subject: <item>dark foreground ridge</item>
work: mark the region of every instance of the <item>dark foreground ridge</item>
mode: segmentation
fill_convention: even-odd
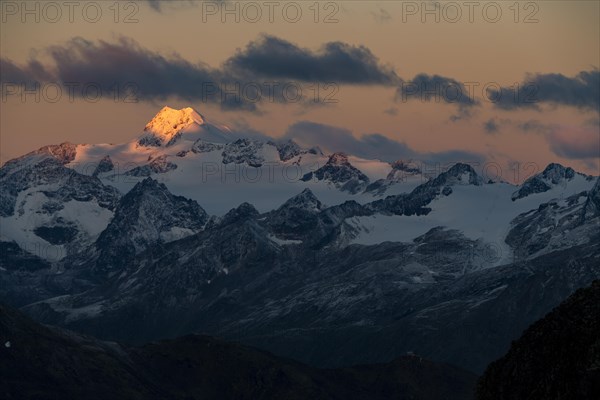
[[[508,353],[502,358],[489,365],[478,386],[478,400],[575,400],[600,399],[600,280],[596,280],[591,286],[577,291],[553,311],[526,330],[522,337],[513,343]]]
[[[35,323],[20,313],[0,305],[0,398],[8,400],[17,399],[88,399],[204,399],[370,399],[459,400],[472,398],[476,376],[458,368],[421,359],[417,356],[406,356],[389,363],[359,366],[337,369],[317,369],[258,350],[205,336],[191,335],[176,339],[148,344],[141,347],[126,347],[113,342],[105,342],[64,330]]]

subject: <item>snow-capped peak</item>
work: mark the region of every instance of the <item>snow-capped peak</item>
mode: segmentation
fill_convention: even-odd
[[[164,144],[170,145],[179,136],[182,131],[194,126],[200,126],[205,124],[205,118],[191,107],[184,108],[179,110],[166,106],[160,110],[144,128],[144,133],[138,143],[143,146],[161,146]]]
[[[307,182],[312,180],[321,181],[327,181],[340,188],[340,190],[349,192],[355,194],[365,189],[369,182],[369,178],[362,172],[351,164],[348,159],[348,155],[344,153],[339,152],[331,155],[325,165],[315,171],[305,174],[300,180]]]
[[[558,184],[564,179],[570,180],[575,176],[575,172],[572,168],[568,167],[564,167],[563,165],[556,163],[550,163],[544,170],[541,174],[541,177],[552,182],[554,184]]]
[[[483,180],[475,171],[470,165],[462,163],[457,163],[445,172],[439,175],[433,182],[439,184],[441,183],[445,185],[453,184],[472,185],[479,186],[483,184]]]
[[[194,123],[196,123],[200,125],[205,123],[205,118],[191,107],[187,107],[179,110],[165,106],[160,110],[146,126],[144,130],[159,134],[166,135],[172,134],[173,131],[182,129]]]
[[[526,197],[532,194],[546,192],[557,186],[566,187],[568,182],[575,180],[585,180],[589,181],[591,177],[577,172],[570,168],[557,163],[551,163],[540,173],[526,180],[517,191],[513,193],[512,197],[513,201]]]

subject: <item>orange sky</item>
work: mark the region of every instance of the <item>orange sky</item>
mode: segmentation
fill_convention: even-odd
[[[55,23],[44,20],[55,16],[41,14],[39,23],[30,15],[26,21],[4,8],[0,28],[0,56],[22,64],[32,57],[44,58],[43,48],[64,43],[76,36],[91,40],[113,41],[122,36],[133,39],[143,48],[166,55],[175,54],[192,63],[205,63],[215,68],[262,33],[267,33],[315,51],[326,42],[341,41],[353,45],[364,45],[384,64],[391,66],[400,77],[408,79],[420,73],[438,74],[464,82],[497,82],[504,86],[523,81],[526,73],[558,73],[571,76],[600,67],[600,3],[595,1],[519,2],[519,23],[514,22],[513,2],[498,2],[503,15],[497,23],[488,22],[480,9],[475,10],[474,21],[470,23],[463,2],[456,2],[464,13],[455,24],[444,20],[444,12],[451,16],[451,9],[441,10],[439,24],[431,14],[423,24],[419,15],[408,15],[407,2],[419,8],[434,6],[429,2],[363,1],[320,3],[320,20],[333,11],[335,23],[314,22],[310,2],[299,2],[303,14],[298,23],[290,23],[276,11],[273,24],[264,16],[257,22],[221,22],[219,16],[203,14],[202,4],[191,7],[180,1],[178,7],[165,5],[159,13],[144,2],[120,10],[117,24],[111,2],[101,2],[102,18],[96,23],[87,22],[76,9],[72,24],[65,15]],[[138,135],[145,124],[167,101],[171,107],[193,106],[209,118],[224,122],[243,121],[255,129],[275,137],[283,135],[288,126],[302,119],[349,129],[359,138],[362,134],[379,133],[405,143],[417,151],[467,150],[483,154],[487,159],[502,162],[533,162],[544,165],[555,160],[584,172],[599,174],[598,158],[566,158],[555,151],[544,134],[525,133],[517,128],[520,123],[532,120],[560,127],[555,135],[578,134],[580,127],[598,119],[598,113],[567,106],[543,106],[541,111],[502,111],[485,102],[468,117],[452,123],[449,118],[457,112],[454,105],[421,102],[394,103],[394,87],[340,84],[335,105],[305,109],[298,105],[265,105],[262,114],[240,111],[224,111],[213,104],[192,103],[176,98],[158,102],[123,103],[105,99],[93,104],[77,98],[73,103],[64,98],[55,103],[28,98],[24,103],[17,95],[2,100],[0,124],[0,163],[46,144],[65,141],[94,143],[127,141]],[[500,129],[495,133],[486,133],[482,125],[491,119],[499,123]],[[137,22],[125,24],[122,20],[132,11]],[[597,124],[592,123],[592,132],[597,135],[600,153],[600,132]],[[523,23],[524,19],[533,12],[537,23]],[[390,108],[396,108],[396,115],[383,113]]]

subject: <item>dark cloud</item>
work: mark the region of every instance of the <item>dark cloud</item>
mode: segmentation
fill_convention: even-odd
[[[303,89],[298,83],[281,81],[274,85],[264,81],[253,81],[235,76],[228,71],[212,68],[202,63],[193,64],[176,54],[165,56],[141,47],[135,42],[126,38],[121,38],[115,42],[98,41],[94,42],[75,37],[64,45],[48,47],[45,51],[52,61],[51,65],[44,65],[36,60],[29,61],[26,65],[18,65],[7,59],[1,59],[2,75],[0,79],[6,83],[46,82],[60,83],[67,86],[76,84],[80,87],[92,84],[110,97],[115,89],[131,91],[129,98],[144,101],[164,101],[173,96],[190,102],[195,101],[220,104],[224,110],[243,110],[256,111],[259,104],[267,102],[281,103],[317,104],[324,99],[317,99],[316,103],[312,92]],[[81,95],[81,90],[75,90],[74,95]]]
[[[259,41],[251,42],[243,52],[239,52],[219,68],[212,68],[203,63],[192,63],[175,54],[163,55],[144,48],[134,41],[124,37],[112,42],[102,41],[90,41],[80,38],[74,38],[63,45],[51,46],[43,51],[53,61],[46,65],[35,59],[24,65],[18,65],[7,59],[1,59],[2,82],[27,82],[31,81],[86,85],[93,84],[101,89],[103,94],[119,89],[133,92],[129,98],[148,101],[163,101],[172,96],[184,100],[219,104],[223,109],[259,112],[258,105],[265,103],[295,103],[305,107],[328,105],[337,100],[334,96],[338,89],[331,85],[320,87],[319,96],[315,100],[315,90],[306,85],[330,79],[336,86],[339,82],[354,83],[382,83],[396,78],[394,73],[378,65],[376,59],[368,49],[337,42],[326,44],[322,52],[316,53],[301,49],[290,43],[270,36],[264,36]],[[275,66],[272,70],[258,68],[262,56]],[[292,59],[286,61],[285,55],[292,55]]]
[[[492,118],[485,122],[484,123],[484,129],[486,133],[494,134],[499,132],[499,125],[496,121],[496,120]]]
[[[479,104],[469,89],[462,83],[452,78],[445,77],[438,75],[419,74],[409,81],[402,81],[396,92],[395,101],[400,102],[415,101],[443,103],[448,104],[455,104],[458,109],[457,113],[449,118],[452,121],[457,121],[461,119],[469,117],[471,114],[470,108]]]
[[[586,110],[600,112],[600,71],[595,69],[590,71],[582,71],[572,78],[558,73],[529,75],[524,82],[520,83],[517,87],[504,87],[500,89],[488,89],[487,95],[497,108],[511,110],[522,108],[538,109],[541,104],[570,106]]]
[[[7,59],[0,59],[1,82],[55,82],[100,85],[103,94],[115,89],[133,91],[133,98],[149,101],[164,101],[171,97],[185,100],[219,104],[223,109],[260,112],[259,105],[266,102],[285,103],[298,103],[305,107],[326,105],[323,98],[311,99],[315,91],[301,85],[320,83],[379,85],[392,85],[396,87],[396,103],[410,101],[437,102],[456,105],[457,111],[449,120],[454,121],[469,117],[476,106],[480,104],[473,96],[472,88],[452,78],[436,75],[418,74],[410,81],[399,78],[392,68],[381,64],[368,48],[339,42],[328,42],[316,51],[303,48],[285,40],[269,35],[263,35],[237,52],[216,69],[201,62],[192,63],[176,54],[164,55],[144,48],[132,40],[123,38],[110,42],[100,40],[93,42],[77,37],[60,46],[50,46],[40,53],[49,56],[50,63],[39,61],[46,58],[33,58],[25,64],[18,65]],[[527,84],[522,84],[516,97],[503,89],[499,92],[488,91],[490,98],[502,93],[495,106],[507,110],[523,107],[537,108],[540,103],[574,106],[583,109],[598,110],[600,99],[600,74],[598,70],[581,72],[572,78],[559,74],[539,74],[531,76]],[[163,2],[149,1],[150,6],[161,9]],[[494,130],[494,125],[490,123],[485,126],[489,133]],[[385,112],[392,115],[396,112],[393,107]]]
[[[215,82],[220,78],[219,73],[202,64],[193,64],[183,59],[176,54],[166,57],[143,48],[133,41],[122,37],[115,43],[100,41],[96,43],[79,38],[75,38],[63,46],[51,46],[48,51],[55,63],[57,79],[63,82],[94,82],[107,89],[116,83],[132,82],[137,86],[140,99],[155,99],[162,100],[170,96],[178,96],[186,100],[196,100],[207,82]]]
[[[479,103],[472,95],[467,87],[462,83],[452,78],[437,75],[419,74],[409,81],[402,81],[397,90],[396,96],[396,100],[403,102],[414,100],[418,100],[426,102],[430,101],[456,104],[464,106],[473,106]]]
[[[466,151],[454,150],[432,153],[421,153],[412,149],[407,145],[377,133],[366,134],[357,139],[350,130],[329,125],[306,121],[301,121],[290,126],[282,139],[292,139],[305,147],[318,146],[325,151],[331,152],[340,151],[355,155],[359,157],[371,159],[378,159],[391,162],[400,159],[418,159],[428,163],[436,163],[447,164],[459,162],[483,162],[483,157],[478,154]]]
[[[77,84],[81,87],[92,84],[100,89],[103,94],[112,93],[115,89],[131,91],[131,97],[140,100],[163,101],[170,97],[176,97],[189,101],[220,102],[223,108],[254,109],[255,104],[244,102],[232,96],[217,96],[220,91],[219,84],[228,79],[220,72],[200,63],[194,64],[187,61],[176,54],[167,57],[143,48],[133,41],[126,38],[121,38],[115,42],[98,41],[94,42],[75,37],[64,45],[48,47],[45,51],[52,61],[51,65],[42,66],[38,60],[32,60],[26,65],[18,66],[9,60],[2,59],[3,74],[1,78],[3,82],[19,82],[34,79],[42,83],[51,82],[60,83],[66,86]],[[81,95],[82,90],[73,90],[74,95]],[[213,90],[217,94],[209,95]],[[5,66],[8,73],[4,74]]]
[[[537,74],[529,75],[524,82],[512,87],[487,88],[486,99],[496,107],[504,110],[525,109],[541,110],[540,105],[545,104],[556,106],[570,106],[585,110],[600,112],[600,70],[595,70],[583,71],[572,77],[568,77],[561,74]],[[404,102],[417,100],[425,102],[434,102],[458,105],[458,113],[450,118],[453,122],[470,116],[472,107],[481,104],[474,97],[470,88],[452,78],[437,75],[419,74],[411,80],[402,82],[396,93],[396,101]],[[493,130],[494,125],[487,126]]]
[[[0,81],[4,82],[25,83],[43,82],[52,78],[52,74],[39,62],[35,60],[31,60],[25,65],[19,66],[13,63],[11,60],[0,58]]]
[[[390,67],[383,66],[368,48],[363,46],[355,46],[340,42],[329,42],[323,45],[319,51],[314,52],[282,39],[269,35],[262,35],[259,39],[248,44],[244,50],[239,51],[225,62],[225,68],[230,70],[239,75],[264,78],[287,79],[309,82],[331,82],[351,84],[391,84],[398,81],[398,77]]]

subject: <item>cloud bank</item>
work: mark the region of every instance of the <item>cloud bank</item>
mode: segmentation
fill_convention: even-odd
[[[455,150],[440,152],[419,152],[412,149],[406,144],[389,138],[378,133],[363,134],[360,138],[356,138],[350,130],[330,125],[307,121],[300,121],[290,126],[283,137],[283,140],[291,139],[306,147],[317,146],[328,152],[339,151],[344,152],[368,159],[378,159],[391,162],[401,159],[415,159],[430,163],[436,163],[447,164],[459,162],[468,162],[483,163],[484,157],[480,154],[474,152]]]

